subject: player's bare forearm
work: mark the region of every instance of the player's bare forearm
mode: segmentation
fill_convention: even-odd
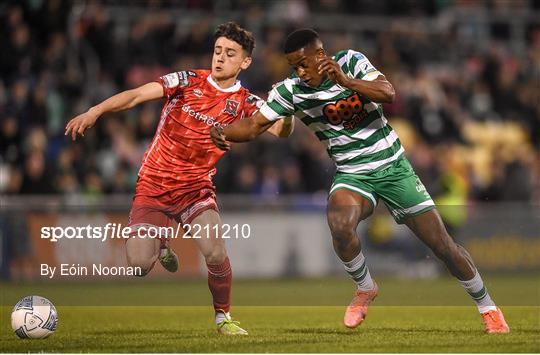
[[[230,142],[244,142],[251,141],[271,127],[275,122],[267,119],[258,111],[252,117],[240,120],[223,128],[213,127],[210,131],[211,138],[214,144],[219,148],[225,151],[230,149]]]
[[[73,140],[75,140],[78,135],[84,136],[84,132],[93,126],[98,118],[104,113],[121,111],[129,109],[143,102],[161,98],[163,95],[163,87],[158,83],[152,82],[131,90],[127,90],[117,94],[92,107],[86,112],[77,116],[68,122],[66,128],[65,135],[71,134]]]
[[[262,122],[257,121],[256,117],[244,119],[227,126],[222,130],[226,140],[233,142],[242,142],[251,141],[271,127],[273,123],[272,121]]]
[[[342,85],[356,92],[374,102],[381,103],[393,103],[395,96],[395,91],[391,83],[389,82],[381,74],[376,80],[372,81],[357,79],[348,78],[340,85]]]
[[[163,96],[163,89],[160,84],[153,82],[134,89],[123,91],[105,100],[99,104],[88,110],[99,116],[107,112],[116,112],[130,109],[143,102],[144,102],[160,98]]]
[[[272,125],[268,130],[268,132],[277,137],[284,138],[289,137],[292,133],[294,130],[294,118],[295,117],[292,116],[279,120]]]
[[[88,111],[99,117],[103,114],[109,112],[115,112],[127,110],[134,107],[138,104],[137,99],[137,93],[133,90],[128,90],[119,93],[90,108]]]

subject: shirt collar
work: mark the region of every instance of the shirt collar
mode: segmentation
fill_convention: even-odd
[[[212,74],[208,75],[207,80],[210,84],[218,90],[224,92],[234,92],[238,91],[241,87],[241,82],[238,80],[236,80],[235,84],[232,86],[228,88],[224,89],[220,87],[219,86],[213,79],[211,75]]]

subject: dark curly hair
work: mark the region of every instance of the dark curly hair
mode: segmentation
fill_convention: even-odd
[[[284,44],[284,53],[288,54],[314,43],[319,40],[319,36],[317,32],[312,29],[300,29],[295,31],[294,31],[288,35]]]
[[[250,57],[255,47],[255,41],[252,33],[244,29],[235,22],[228,22],[218,26],[214,34],[214,40],[216,40],[220,37],[224,37],[230,40],[237,42]]]

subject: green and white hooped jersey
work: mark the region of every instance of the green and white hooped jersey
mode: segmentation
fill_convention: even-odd
[[[358,94],[327,79],[317,88],[310,87],[297,77],[293,76],[279,83],[272,89],[266,102],[259,111],[268,119],[272,121],[293,115],[297,117],[310,128],[324,145],[337,166],[338,171],[346,173],[366,173],[378,170],[397,160],[402,154],[404,150],[396,133],[388,124],[383,114],[382,106]],[[337,52],[334,58],[347,76],[353,78],[372,81],[381,74],[362,53],[351,50]]]

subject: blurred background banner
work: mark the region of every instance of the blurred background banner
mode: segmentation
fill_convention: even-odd
[[[349,48],[363,52],[396,88],[396,102],[384,106],[385,115],[400,137],[409,160],[436,202],[452,235],[469,250],[482,270],[517,272],[540,270],[540,0],[442,1],[319,0],[259,1],[235,0],[91,1],[6,1],[0,4],[0,247],[2,279],[35,281],[40,263],[103,263],[109,265],[125,265],[123,241],[61,241],[54,244],[38,237],[42,226],[125,224],[142,156],[154,134],[162,102],[147,103],[129,111],[104,115],[83,139],[73,142],[63,136],[66,121],[113,94],[148,82],[172,71],[210,67],[215,26],[233,19],[253,32],[256,39],[253,65],[241,75],[242,85],[264,98],[273,84],[292,74],[280,48],[287,33],[299,27],[312,27],[319,31],[329,53]],[[324,148],[300,120],[292,137],[283,140],[263,135],[250,144],[237,144],[219,163],[215,181],[225,224],[250,224],[251,238],[227,241],[236,277],[314,277],[345,274],[332,250],[325,214],[326,195],[335,169]],[[403,226],[397,226],[383,207],[359,227],[372,272],[401,276],[430,278],[447,273]],[[190,239],[173,241],[182,258],[181,274],[185,277],[205,276],[204,264]],[[148,277],[169,277],[159,266]]]

